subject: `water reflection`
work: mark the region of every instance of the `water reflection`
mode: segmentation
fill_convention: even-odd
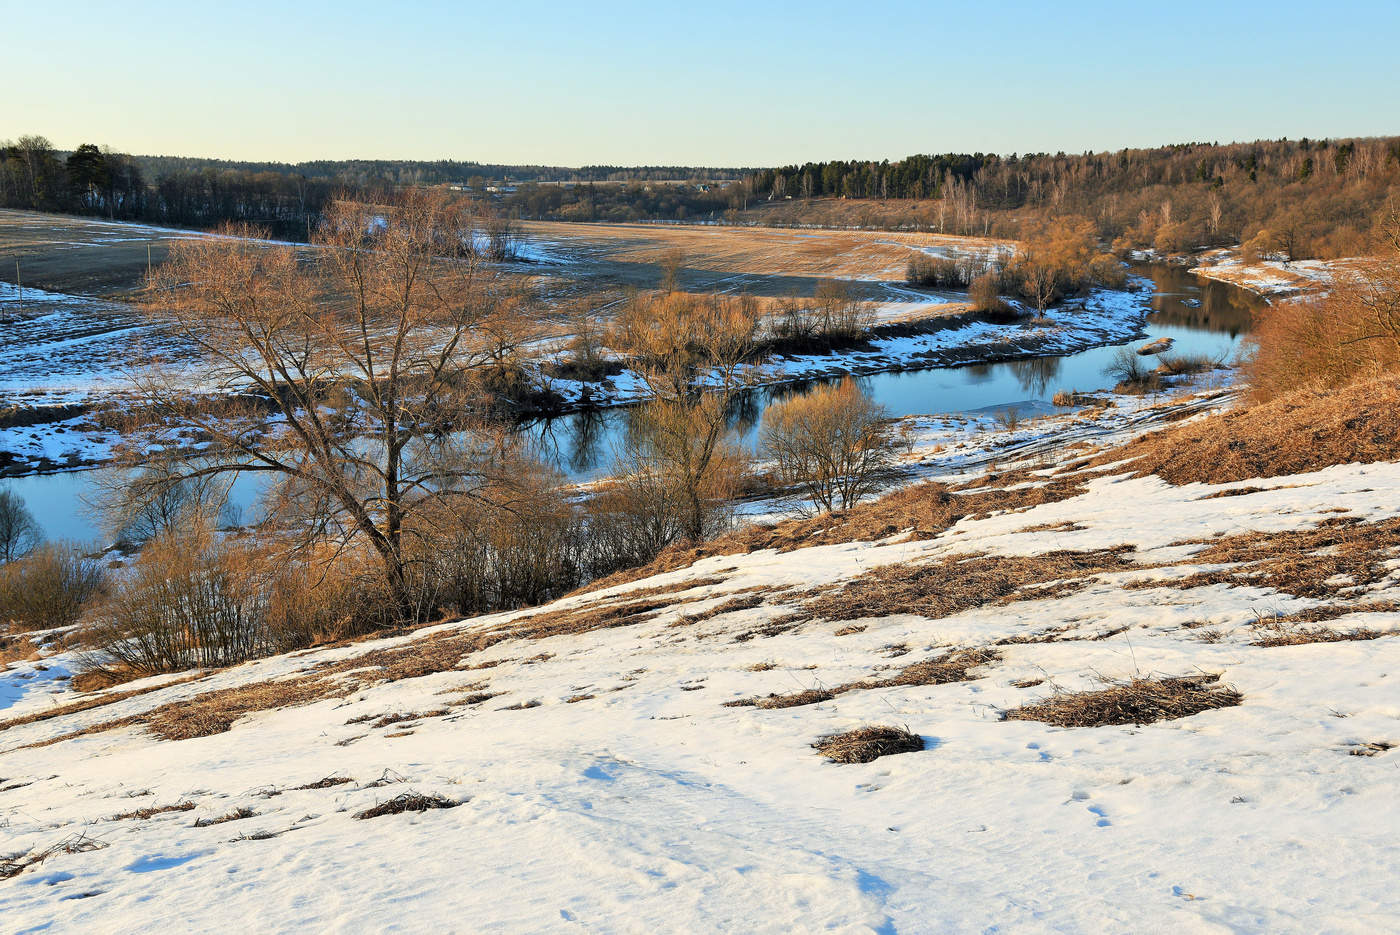
[[[1073,355],[864,376],[860,385],[893,416],[1006,410],[1045,411],[1058,390],[1092,391],[1108,384],[1102,373],[1118,349],[1114,346],[1092,349]],[[1154,280],[1157,290],[1147,322],[1147,338],[1172,337],[1176,353],[1233,357],[1261,300],[1226,284],[1198,280],[1181,267],[1145,265],[1134,268],[1134,273]],[[608,472],[634,429],[634,408],[579,413],[523,424],[520,429],[541,457],[572,478],[589,479]],[[92,483],[91,472],[72,472],[50,476],[17,478],[4,482],[24,498],[50,538],[93,539],[96,526],[82,502]],[[730,412],[731,422],[745,447],[756,451],[763,410],[771,401],[805,393],[828,379],[754,390],[737,397]],[[235,503],[247,507],[255,498],[252,486],[235,487]],[[1137,347],[1144,338],[1120,346]]]

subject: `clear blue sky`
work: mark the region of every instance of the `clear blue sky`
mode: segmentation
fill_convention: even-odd
[[[93,141],[124,151],[297,161],[316,157],[453,158],[505,163],[769,165],[829,158],[893,158],[920,151],[1085,151],[1192,141],[1400,134],[1400,0],[1116,2],[614,3],[342,2],[44,2],[0,0],[0,37],[9,81],[0,102],[0,139],[41,132],[62,149]]]

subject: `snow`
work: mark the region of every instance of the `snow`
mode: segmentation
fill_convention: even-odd
[[[932,541],[886,540],[717,557],[606,593],[721,577],[675,597],[677,605],[633,626],[493,646],[468,660],[500,664],[363,687],[347,697],[246,716],[224,734],[171,743],[126,727],[33,747],[25,746],[215,688],[289,677],[323,662],[513,618],[498,614],[385,640],[262,660],[81,713],[0,730],[0,820],[10,854],[85,835],[101,849],[57,854],[0,885],[0,909],[10,931],[222,931],[234,920],[259,931],[1255,931],[1377,931],[1395,929],[1400,909],[1393,882],[1400,818],[1395,753],[1351,757],[1352,744],[1399,740],[1395,638],[1274,648],[1251,646],[1255,616],[1318,604],[1257,588],[1124,589],[1130,580],[1179,577],[1197,569],[1189,539],[1315,525],[1341,508],[1367,522],[1400,515],[1400,464],[1371,464],[1216,487],[1118,475],[1090,480],[1085,495],[1021,512],[966,519]],[[1104,575],[1077,594],[973,609],[937,620],[905,615],[862,619],[865,631],[837,638],[840,621],[814,621],[777,636],[735,640],[756,622],[787,612],[780,602],[673,628],[678,618],[752,586],[814,587],[846,580],[878,566],[970,553],[1024,555],[1134,543],[1140,568]],[[998,718],[998,711],[1099,678],[1215,671],[1245,695],[1243,705],[1149,726],[1066,729]],[[773,710],[721,706],[729,700],[845,682],[943,651],[1066,625],[1084,637],[1130,628],[1108,639],[1011,645],[972,682],[847,692],[819,705]],[[820,735],[869,723],[905,725],[925,738],[926,750],[848,767],[827,763],[808,747]],[[484,680],[499,699],[379,730],[352,718],[443,707],[445,690]],[[354,813],[407,790],[449,797],[459,807],[355,821]],[[53,705],[53,684],[16,678],[8,716]],[[185,801],[195,810],[116,821],[114,813]],[[1400,631],[1394,615],[1369,614],[1343,623]],[[204,827],[194,824],[242,806],[255,817]],[[354,777],[344,786],[296,790],[326,776]],[[921,445],[952,425],[929,417]],[[1255,487],[1261,491],[1203,500],[1218,489]],[[1394,575],[1371,599],[1400,596]],[[1084,527],[1071,532],[1029,529],[1068,521]],[[1207,620],[1215,642],[1199,639],[1193,622]],[[556,602],[566,608],[598,598],[586,594]],[[1117,428],[1152,416],[1144,405]]]
[[[1355,261],[1295,260],[1287,262],[1279,260],[1261,260],[1252,264],[1245,263],[1237,248],[1225,248],[1207,252],[1201,256],[1199,264],[1189,271],[1194,274],[1231,283],[1270,300],[1292,297],[1307,293],[1325,292],[1332,282],[1336,273]]]

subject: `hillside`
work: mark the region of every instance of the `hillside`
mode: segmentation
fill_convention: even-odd
[[[707,554],[670,558],[670,570],[568,597],[541,608],[460,621],[372,642],[326,647],[205,674],[165,677],[80,695],[65,685],[73,652],[17,664],[0,679],[1,911],[11,931],[224,931],[233,919],[257,931],[891,930],[1378,931],[1395,912],[1397,707],[1399,463],[1339,463],[1268,478],[1205,484],[1135,474],[1155,450],[1143,444],[1070,463],[1031,464],[910,487],[830,521],[793,521],[719,542]],[[811,747],[821,737],[876,725],[907,729],[919,750],[838,764]],[[1188,453],[1213,435],[1189,421],[1162,437]],[[1314,439],[1338,463],[1351,451]]]

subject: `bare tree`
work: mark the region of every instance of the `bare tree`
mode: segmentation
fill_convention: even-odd
[[[0,563],[9,563],[25,556],[37,546],[42,538],[38,524],[19,496],[9,489],[0,489]]]
[[[309,252],[259,241],[248,230],[228,229],[223,237],[179,241],[151,280],[147,306],[204,355],[202,381],[211,392],[196,398],[179,374],[159,369],[136,380],[145,404],[136,419],[159,450],[178,450],[182,433],[194,432],[207,442],[174,470],[137,478],[135,495],[148,497],[196,478],[260,474],[276,480],[264,504],[269,526],[298,533],[303,544],[327,535],[343,543],[366,543],[378,557],[392,611],[402,620],[424,611],[412,598],[406,534],[420,514],[473,496],[492,469],[491,438],[476,418],[482,403],[475,376],[486,355],[476,329],[497,314],[504,293],[499,276],[477,261],[477,250],[444,251],[444,246],[472,242],[471,215],[436,194],[413,190],[385,207],[341,200],[330,208]]]
[[[877,486],[880,475],[891,463],[894,445],[884,409],[863,393],[848,377],[837,385],[818,388],[810,393],[771,404],[763,414],[762,444],[764,453],[775,460],[784,479],[801,487],[816,507],[826,511],[849,508]]]

